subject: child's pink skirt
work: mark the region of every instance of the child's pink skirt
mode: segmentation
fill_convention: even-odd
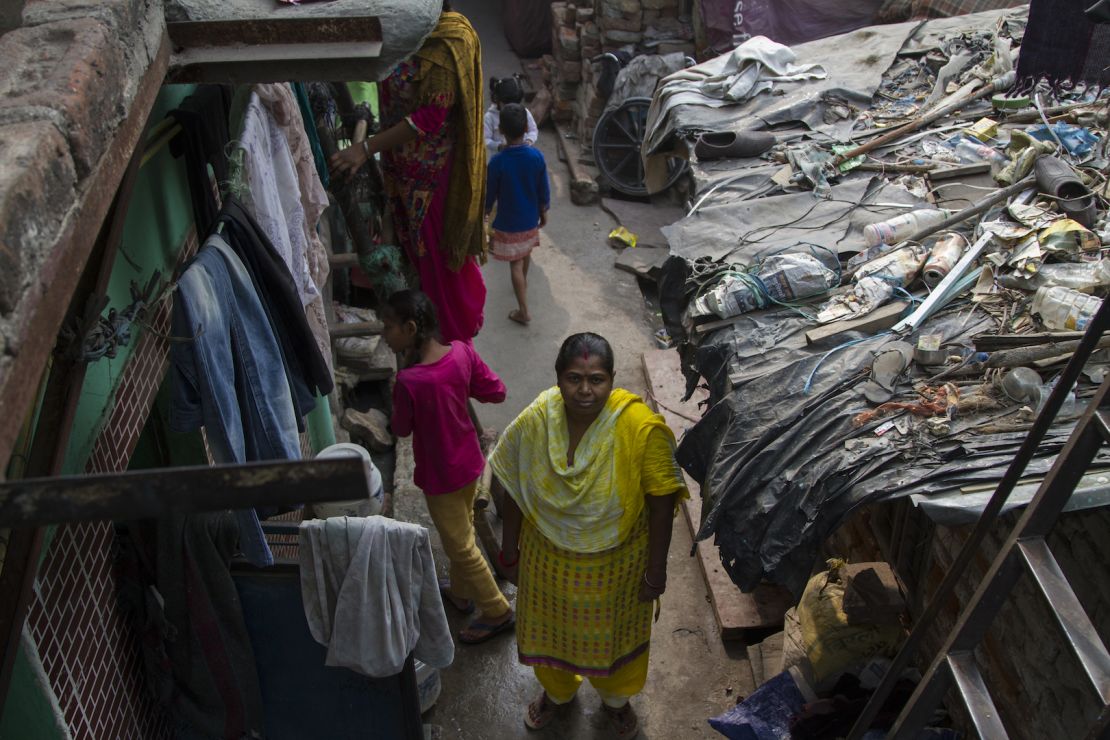
[[[497,260],[511,262],[519,260],[529,255],[533,249],[539,245],[539,227],[523,232],[508,232],[491,229],[490,246],[492,256]]]

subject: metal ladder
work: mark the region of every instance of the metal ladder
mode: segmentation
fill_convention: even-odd
[[[1047,544],[1047,537],[1084,474],[1103,445],[1110,444],[1110,376],[1106,378],[1087,407],[1057,459],[1000,550],[887,736],[888,740],[913,740],[924,728],[949,689],[954,688],[980,738],[992,740],[1009,737],[973,655],[1020,577],[1027,572],[1048,606],[1070,652],[1079,663],[1102,708],[1088,730],[1087,738],[1110,738],[1110,655]],[[1010,494],[1104,332],[1110,327],[1110,298],[1092,320],[1080,344],[1064,370],[1048,400],[953,565],[904,644],[849,735],[849,740],[860,740],[874,720],[893,687],[918,650],[928,630],[963,576]]]

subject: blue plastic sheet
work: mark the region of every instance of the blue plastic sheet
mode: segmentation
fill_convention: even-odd
[[[790,726],[793,719],[802,711],[805,700],[789,671],[785,671],[764,683],[746,699],[724,713],[708,720],[712,728],[731,740],[788,740],[791,736]]]
[[[1068,151],[1071,156],[1082,158],[1090,154],[1093,148],[1099,141],[1097,136],[1084,127],[1060,122],[1052,124],[1052,131]],[[1047,126],[1042,124],[1025,130],[1029,135],[1040,141],[1055,141]]]

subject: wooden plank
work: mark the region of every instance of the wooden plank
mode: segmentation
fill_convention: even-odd
[[[751,593],[744,593],[732,582],[722,563],[718,547],[709,541],[700,541],[695,547],[700,569],[707,587],[722,640],[751,640],[754,635],[764,633],[769,629],[780,630],[786,610],[793,606],[793,599],[785,589],[769,584],[760,585]],[[661,414],[678,437],[700,419],[701,412],[697,404],[708,396],[706,389],[699,388],[688,402],[681,401],[685,387],[677,352],[673,350],[651,350],[643,354],[643,366],[648,389],[648,402]],[[693,538],[701,525],[701,504],[700,485],[684,474],[691,496],[680,506]]]
[[[333,342],[338,339],[342,338],[375,336],[381,334],[384,325],[379,321],[373,321],[371,322],[342,322],[328,326],[330,336]]]
[[[764,671],[764,662],[761,647],[761,643],[748,644],[746,648],[747,655],[753,676],[753,686],[758,687],[762,685],[766,680],[767,676]]]
[[[1037,332],[1025,334],[1001,334],[997,335],[981,334],[971,337],[977,351],[991,352],[1003,349],[1010,349],[1034,345],[1056,343],[1067,341],[1081,340],[1086,332],[1080,331],[1064,331],[1060,332]]]
[[[206,48],[230,46],[262,46],[294,43],[325,44],[382,42],[382,26],[378,16],[319,16],[315,17],[283,17],[171,22],[167,24],[167,31],[176,51],[188,48]]]
[[[762,671],[765,679],[772,678],[783,671],[783,656],[784,632],[780,631],[763,640],[760,644],[760,649],[762,661]]]
[[[835,337],[847,332],[854,331],[866,333],[876,333],[890,328],[896,324],[909,305],[907,301],[895,301],[878,308],[863,317],[835,322],[817,327],[806,332],[806,342],[811,345]]]
[[[186,467],[96,475],[23,479],[0,484],[0,527],[21,527],[89,521],[121,521],[267,505],[280,506],[365,497],[370,493],[369,466],[360,458],[334,458],[330,459]]]

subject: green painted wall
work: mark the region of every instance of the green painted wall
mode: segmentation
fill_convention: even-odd
[[[173,158],[164,146],[139,172],[127,215],[121,247],[113,266],[108,292],[111,308],[122,309],[130,303],[130,280],[144,284],[154,270],[160,269],[167,278],[177,260],[177,250],[191,226],[192,215],[187,182],[182,162]],[[62,474],[82,473],[98,433],[111,408],[112,395],[139,335],[134,331],[129,345],[121,348],[114,359],[105,358],[88,366]],[[0,722],[0,740],[53,739],[62,738],[46,687],[37,680],[26,652],[21,648],[15,663],[11,685]],[[149,117],[148,129],[157,124],[191,92],[194,86],[164,86]],[[43,551],[44,557],[53,533],[52,527],[46,533]]]
[[[139,172],[125,222],[122,242],[112,269],[108,292],[111,307],[121,310],[131,303],[130,287],[132,280],[142,288],[157,269],[168,282],[178,261],[178,251],[192,224],[192,211],[183,159],[175,160],[164,145]],[[69,474],[82,473],[99,431],[111,408],[111,400],[122,371],[138,339],[138,332],[133,330],[130,344],[120,349],[115,358],[104,358],[89,365],[76,415],[63,472]],[[192,85],[172,85],[162,89],[149,120],[148,128],[157,124],[193,90]]]

